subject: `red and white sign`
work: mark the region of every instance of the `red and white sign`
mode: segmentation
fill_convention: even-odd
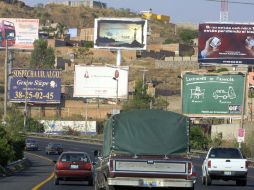
[[[241,128],[239,128],[238,131],[238,140],[239,144],[240,142],[244,142],[245,138],[245,129]]]

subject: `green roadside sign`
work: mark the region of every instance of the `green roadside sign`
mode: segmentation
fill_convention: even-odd
[[[184,73],[182,79],[182,110],[183,114],[194,117],[204,117],[223,116],[221,117],[241,116],[244,107],[245,87],[245,74],[202,74],[188,73]]]

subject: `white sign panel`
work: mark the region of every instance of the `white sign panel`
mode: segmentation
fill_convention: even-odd
[[[239,143],[244,142],[245,138],[245,129],[241,128],[239,128],[238,131],[238,136],[237,140]]]
[[[41,122],[44,126],[45,133],[54,134],[61,134],[66,131],[70,128],[83,134],[96,134],[96,121],[64,121],[46,120],[40,120],[40,124]]]
[[[89,66],[75,65],[74,88],[74,93],[73,97],[94,98],[112,98],[127,99],[128,95],[128,73],[129,67],[101,66]]]
[[[38,39],[39,23],[39,19],[33,19],[13,18],[0,18],[0,48],[5,48],[7,42],[9,50],[10,49],[33,49],[33,42]]]

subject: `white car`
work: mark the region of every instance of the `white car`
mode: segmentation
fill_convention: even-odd
[[[232,180],[236,181],[236,185],[239,186],[246,186],[247,182],[248,164],[248,162],[244,157],[241,152],[238,148],[224,148],[220,147],[218,148],[210,148],[202,166],[202,183],[207,186],[211,184],[213,180]]]

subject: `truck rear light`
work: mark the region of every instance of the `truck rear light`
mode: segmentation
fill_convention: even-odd
[[[109,170],[112,171],[114,170],[113,164],[113,160],[109,160]]]
[[[194,170],[191,175],[191,177],[197,177],[197,174]]]
[[[247,169],[249,166],[249,161],[245,161],[245,168]]]
[[[208,168],[211,168],[211,160],[208,160]]]
[[[188,162],[188,172],[189,174],[192,173],[192,163],[190,162]]]

